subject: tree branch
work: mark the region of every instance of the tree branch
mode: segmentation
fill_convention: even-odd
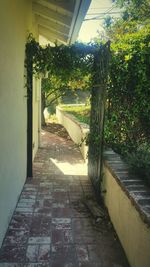
[[[62,89],[58,88],[50,92],[46,95],[46,99],[48,99],[49,96],[58,91],[58,92],[64,89],[65,92],[65,88],[60,88]]]
[[[53,99],[51,100],[49,104],[46,104],[46,107],[48,107],[56,100],[61,96],[65,95],[65,93],[61,94],[60,94]]]

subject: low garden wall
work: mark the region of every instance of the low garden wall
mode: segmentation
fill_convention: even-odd
[[[80,144],[80,150],[85,161],[86,161],[87,157],[88,146],[85,143],[85,141],[81,141],[85,138],[89,131],[89,127],[88,125],[83,123],[79,123],[74,116],[65,112],[61,107],[57,106],[56,109],[56,115],[59,123],[63,125],[69,134],[74,143],[78,145]]]
[[[102,188],[104,203],[108,210],[109,215],[118,236],[126,254],[129,261],[131,267],[150,267],[150,189],[146,186],[142,180],[135,177],[129,175],[128,166],[121,160],[120,156],[111,150],[105,151],[105,158],[103,164],[103,179]],[[65,127],[73,141],[77,144],[79,144],[89,131],[89,127],[87,125],[77,122],[73,115],[69,115],[65,112],[59,107],[57,107],[56,112],[57,117],[59,122]],[[84,159],[88,158],[87,157],[87,152],[88,148],[85,144],[84,141],[80,149]]]
[[[117,154],[110,150],[105,153],[106,160],[104,160],[103,177],[103,184],[102,186],[104,194],[103,193],[104,202],[108,210],[111,220],[126,254],[129,261],[131,267],[150,267],[150,190],[144,183],[142,179],[138,179],[129,175],[128,168],[126,164],[122,162],[121,158]]]

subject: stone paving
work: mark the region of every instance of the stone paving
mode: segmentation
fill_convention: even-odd
[[[93,196],[91,184],[87,176],[87,166],[83,161],[78,148],[68,139],[60,137],[46,131],[42,131],[42,144],[38,152],[34,162],[34,175],[33,179],[28,179],[24,187],[15,210],[3,243],[0,253],[0,267],[129,267],[128,263],[120,244],[115,235],[113,229],[103,225],[102,229],[96,229],[90,214],[83,204],[82,200],[84,195]]]

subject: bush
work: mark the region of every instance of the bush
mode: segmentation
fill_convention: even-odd
[[[141,151],[137,149],[144,143],[150,144],[149,140],[150,118],[150,40],[150,25],[145,25],[137,32],[125,34],[122,38],[118,36],[117,41],[111,45],[111,55],[110,74],[108,83],[107,94],[106,113],[104,134],[105,136],[105,143],[113,148],[117,152],[125,157],[128,155],[131,164],[134,170],[137,168],[138,172],[143,179],[149,180],[149,173],[150,175],[148,159],[150,160],[149,152],[143,148]]]
[[[150,150],[148,149],[144,150],[140,148],[136,152],[129,154],[128,153],[127,161],[129,165],[131,173],[132,173],[139,177],[140,178],[144,179],[144,180],[150,187]]]

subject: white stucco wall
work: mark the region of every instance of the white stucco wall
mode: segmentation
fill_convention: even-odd
[[[26,178],[27,138],[27,121],[26,90],[24,87],[25,83],[24,72],[25,46],[27,34],[32,31],[32,11],[31,0],[2,0],[0,4],[0,34],[1,32],[0,41],[0,245],[2,241],[10,219],[16,204],[19,195]]]

